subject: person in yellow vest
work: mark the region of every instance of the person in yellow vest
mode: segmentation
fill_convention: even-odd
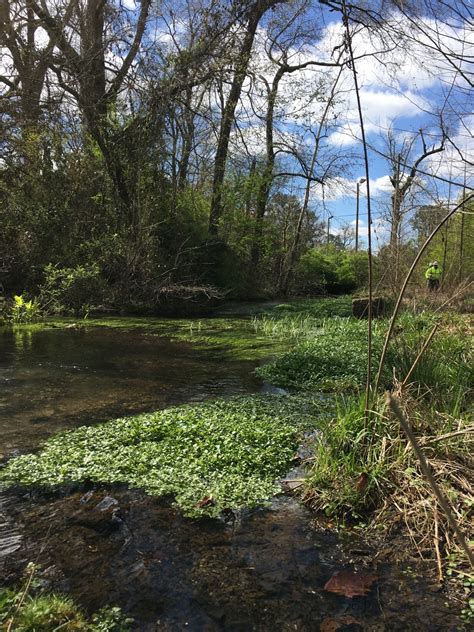
[[[439,288],[442,271],[437,261],[433,261],[435,262],[430,263],[428,268],[425,273],[425,278],[427,279],[428,289],[431,291],[437,291]]]

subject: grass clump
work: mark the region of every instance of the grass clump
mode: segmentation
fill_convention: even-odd
[[[441,513],[427,481],[422,473],[417,459],[397,421],[386,409],[382,398],[374,401],[372,417],[365,419],[363,398],[339,399],[335,416],[321,421],[321,439],[315,447],[305,491],[306,498],[314,507],[339,520],[364,519],[371,513],[371,528],[383,527],[387,532],[403,524],[422,554],[424,545],[444,536],[445,551],[453,550],[456,540],[446,519]],[[414,431],[440,487],[453,506],[459,523],[467,535],[472,528],[470,521],[474,483],[471,448],[474,429],[467,415],[459,418],[440,413],[405,390],[396,392],[397,398],[403,403],[404,411]]]
[[[401,457],[403,448],[398,427],[394,424],[389,424],[379,415],[374,417],[369,428],[364,413],[364,397],[338,398],[335,416],[322,424],[321,440],[316,444],[306,488],[306,498],[316,508],[324,511],[330,517],[340,519],[359,519],[378,506],[383,498],[392,491],[394,483],[391,476],[392,467]]]
[[[48,440],[39,454],[22,456],[12,459],[0,473],[0,480],[5,484],[52,486],[78,482],[126,483],[156,496],[174,495],[177,504],[189,516],[218,515],[222,509],[256,505],[271,498],[279,489],[274,480],[287,471],[294,458],[300,432],[314,426],[324,410],[330,408],[330,403],[305,401],[296,397],[255,396],[216,401],[198,406],[184,406],[118,420],[91,427],[83,427],[56,436]]]
[[[40,588],[40,583],[35,575],[38,569],[36,565],[29,563],[26,569],[25,585],[19,589],[11,588],[0,589],[0,626],[2,630],[9,630],[19,632],[55,632],[60,630],[66,632],[131,632],[133,620],[124,616],[120,608],[111,606],[107,606],[88,617],[70,597],[60,594],[46,592]]]

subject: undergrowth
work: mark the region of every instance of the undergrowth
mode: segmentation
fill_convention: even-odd
[[[253,396],[216,401],[198,406],[184,406],[109,422],[101,425],[84,427],[60,434],[48,440],[39,454],[22,456],[12,459],[0,473],[0,481],[8,485],[15,484],[49,486],[88,481],[107,483],[125,483],[157,496],[173,495],[178,505],[190,516],[218,515],[221,509],[255,505],[267,500],[280,490],[275,479],[287,472],[294,458],[301,432],[314,427],[331,406],[331,401],[303,400],[297,397]]]
[[[294,349],[279,356],[276,360],[257,369],[257,373],[269,383],[296,390],[311,391],[321,390],[342,392],[348,390],[355,391],[365,385],[367,370],[367,323],[351,318],[315,319],[306,314],[299,314],[275,319],[268,316],[253,324],[266,334],[295,341]],[[418,396],[422,395],[435,402],[442,409],[447,409],[455,416],[465,408],[468,394],[473,385],[472,340],[470,327],[466,321],[449,315],[442,316],[426,313],[415,316],[407,313],[402,315],[397,324],[394,338],[390,343],[382,377],[382,387],[391,388],[395,380],[404,380],[434,323],[438,323],[439,329],[430,347],[416,367],[410,381]],[[376,372],[388,323],[384,318],[373,323],[373,340],[372,371]]]
[[[367,370],[367,323],[353,319],[334,318],[330,320],[300,322],[301,328],[298,335],[300,340],[295,349],[280,356],[274,361],[257,369],[257,373],[265,380],[275,385],[300,390],[321,390],[325,391],[355,389],[364,384]],[[376,323],[373,332],[373,370],[375,370],[382,347],[385,324]],[[281,336],[286,329],[290,337],[294,331],[295,323],[280,321]]]
[[[309,464],[309,474],[305,488],[305,498],[312,506],[341,521],[353,520],[364,521],[371,515],[370,528],[390,531],[402,527],[412,538],[421,555],[431,555],[433,542],[436,536],[445,553],[454,550],[456,542],[445,517],[441,515],[428,483],[421,472],[418,461],[399,424],[386,410],[382,398],[373,404],[374,409],[369,420],[365,417],[363,396],[338,400],[336,413],[332,419],[322,419],[322,433]],[[442,490],[453,506],[459,523],[469,533],[472,508],[473,474],[472,444],[474,429],[467,416],[457,418],[441,413],[407,392],[398,394],[404,405],[406,414]]]

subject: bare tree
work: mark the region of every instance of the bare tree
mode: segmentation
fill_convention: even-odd
[[[234,72],[228,96],[223,110],[215,155],[211,205],[209,224],[209,233],[217,236],[219,223],[222,213],[222,187],[224,180],[231,129],[235,119],[235,112],[245,78],[246,78],[256,32],[259,23],[263,15],[272,7],[283,0],[257,0],[248,6],[245,16],[243,27],[244,31],[239,50],[236,51]]]

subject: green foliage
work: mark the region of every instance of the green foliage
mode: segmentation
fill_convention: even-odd
[[[267,381],[276,385],[299,390],[339,390],[359,388],[365,384],[367,364],[367,323],[350,318],[323,319],[311,316],[319,305],[320,313],[337,308],[342,310],[349,307],[342,298],[325,301],[310,301],[306,309],[304,302],[299,313],[281,309],[253,321],[257,331],[283,339],[293,339],[298,343],[294,349],[280,356],[271,363],[257,369],[257,373]],[[418,315],[402,314],[398,321],[394,338],[390,344],[381,385],[390,385],[394,376],[401,381],[406,376],[434,324],[438,321],[439,329],[428,350],[417,365],[410,381],[418,394],[456,415],[464,409],[474,381],[472,355],[473,349],[469,326],[462,318],[456,318],[448,314],[439,316],[425,312]],[[373,373],[377,369],[387,325],[386,320],[376,320],[373,329]]]
[[[295,455],[300,430],[313,427],[317,418],[330,407],[330,402],[303,401],[297,397],[255,396],[216,401],[194,407],[185,406],[114,421],[96,426],[83,427],[59,435],[47,441],[39,454],[22,456],[11,460],[1,472],[0,478],[5,484],[48,485],[85,481],[123,483],[144,489],[149,494],[159,496],[174,495],[178,505],[190,516],[207,515],[216,516],[224,508],[256,505],[271,498],[278,490],[275,479],[287,471]],[[210,500],[200,504],[203,498]]]
[[[9,621],[13,620],[12,630],[19,632],[55,632],[61,630],[67,632],[81,631],[86,632],[130,632],[133,619],[125,618],[120,608],[107,606],[95,613],[89,620],[70,597],[53,593],[38,592],[31,586],[25,595],[24,590],[4,589],[0,591],[0,624],[7,626]]]
[[[96,613],[92,615],[90,623],[88,627],[88,632],[129,632],[133,623],[133,619],[124,616],[120,608],[115,606],[105,606]]]
[[[45,310],[53,314],[73,312],[87,315],[91,308],[101,304],[106,294],[105,282],[97,265],[77,266],[73,268],[61,268],[49,263],[44,269],[44,281],[40,288],[39,301]]]
[[[305,293],[316,293],[327,292],[337,294],[350,292],[365,285],[367,281],[367,253],[340,250],[332,246],[319,246],[305,253],[301,258],[296,275],[296,285],[299,290]]]
[[[472,335],[468,321],[455,315],[446,314],[442,317],[427,312],[414,316],[408,313],[402,314],[398,321],[398,328],[392,344],[393,354],[392,365],[398,378],[402,379],[407,374],[434,324],[438,323],[438,330],[429,346],[418,363],[410,379],[412,389],[416,394],[433,403],[441,410],[448,412],[454,416],[460,415],[468,404],[474,383],[474,371]]]
[[[29,300],[25,299],[23,295],[14,295],[13,300],[8,316],[10,321],[16,324],[23,323],[30,323],[40,318],[41,314],[39,303],[36,299]]]
[[[70,631],[77,630],[87,630],[87,624],[83,614],[77,608],[72,599],[67,597],[54,594],[47,595],[28,596],[21,607],[19,612],[14,621],[15,628],[18,632],[55,631],[60,625],[62,629]]]
[[[295,349],[281,356],[271,363],[257,369],[257,373],[267,381],[279,386],[308,390],[341,390],[360,387],[365,383],[367,367],[367,323],[353,319],[334,318],[323,322],[311,319],[296,321],[300,342]],[[376,370],[383,342],[384,327],[376,322],[373,333],[373,345],[374,351],[372,369]],[[295,335],[294,320],[290,319],[285,322],[280,322],[281,329],[289,331],[290,335]]]

